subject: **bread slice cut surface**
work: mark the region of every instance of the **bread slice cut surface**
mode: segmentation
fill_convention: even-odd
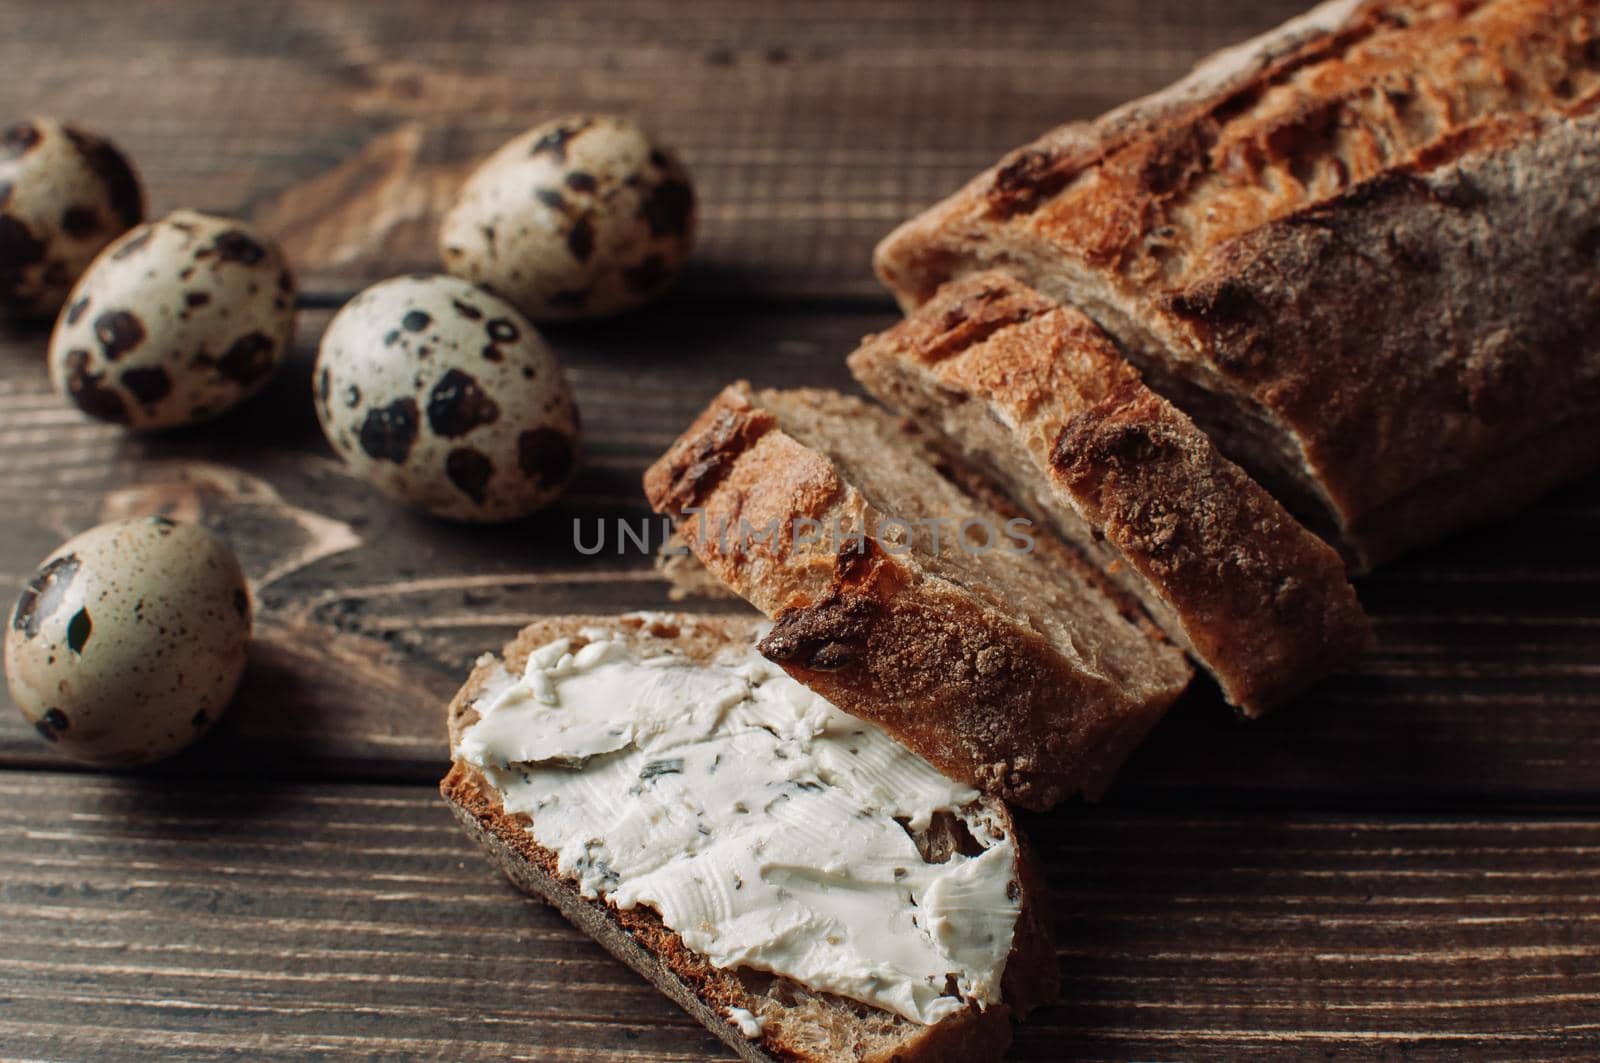
[[[1368,626],[1339,555],[1295,520],[1240,468],[1225,458],[1189,418],[1148,389],[1095,323],[996,270],[949,283],[907,320],[864,343],[849,359],[857,378],[884,403],[913,417],[945,451],[999,482],[1018,504],[1089,556],[1141,602],[1150,616],[1216,678],[1225,696],[1248,715],[1259,715],[1354,657],[1367,643]]]
[[[1009,1041],[1009,1018],[1053,996],[1056,977],[1030,855],[1003,805],[946,778],[872,726],[838,711],[758,656],[754,623],[639,614],[620,618],[569,618],[535,624],[507,648],[503,659],[485,658],[450,709],[453,768],[442,787],[454,810],[519,886],[546,898],[750,1059],[994,1059]]]
[[[762,652],[844,711],[877,723],[952,778],[1030,807],[1047,807],[1076,792],[1098,795],[1122,761],[1187,684],[1192,673],[1181,652],[1059,540],[1021,515],[958,485],[921,434],[885,412],[856,399],[825,391],[757,392],[737,384],[725,390],[646,476],[646,492],[655,508],[676,518],[681,536],[712,573],[777,622],[761,644]]]

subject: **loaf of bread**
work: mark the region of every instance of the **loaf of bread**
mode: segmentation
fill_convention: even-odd
[[[914,418],[952,458],[985,472],[1038,521],[1059,533],[1138,598],[1153,619],[1215,677],[1228,700],[1249,716],[1259,716],[1354,657],[1367,642],[1368,626],[1338,554],[1298,523],[1239,467],[1224,458],[1190,419],[1148,389],[1093,321],[995,270],[951,282],[903,323],[865,341],[849,360],[856,377],[885,404]]]
[[[860,400],[821,391],[754,391],[742,384],[728,387],[645,475],[650,504],[677,521],[677,531],[711,573],[776,621],[760,649],[796,678],[846,712],[877,724],[950,777],[1030,808],[1046,808],[1077,792],[1097,796],[1132,749],[1187,685],[1193,673],[1182,655],[1128,601],[1051,534],[955,482],[920,432]]]
[[[1335,0],[1261,38],[1218,55],[1174,87],[1089,122],[1061,127],[1012,155],[888,237],[877,250],[877,270],[910,309],[956,276],[996,267],[1085,312],[1110,334],[1152,387],[1190,414],[1222,448],[1363,569],[1470,523],[1498,516],[1600,463],[1600,6],[1589,0]]]
[[[447,711],[453,764],[440,789],[457,818],[519,888],[544,900],[656,986],[751,1063],[863,1061],[918,1063],[979,1063],[1001,1059],[1011,1039],[1010,1021],[1055,998],[1058,976],[1043,887],[1031,852],[1002,803],[982,798],[963,816],[1005,836],[1016,856],[1011,879],[1018,911],[1001,978],[1001,1001],[982,1008],[970,1004],[929,1024],[747,966],[717,966],[695,951],[646,903],[623,906],[585,889],[579,872],[562,866],[561,854],[539,840],[543,813],[507,812],[505,795],[463,747],[484,700],[509,675],[520,675],[534,650],[563,639],[575,654],[597,633],[624,640],[642,656],[671,652],[702,664],[748,653],[758,630],[752,621],[637,614],[621,617],[562,617],[535,622],[506,647],[502,659],[483,659]],[[971,844],[959,817],[939,815],[913,832],[917,850],[930,865],[942,864]],[[780,762],[770,766],[774,788],[786,779]],[[598,762],[562,769],[578,773],[604,770]],[[596,800],[613,799],[598,782],[593,791]],[[793,869],[774,868],[772,874],[793,873]]]

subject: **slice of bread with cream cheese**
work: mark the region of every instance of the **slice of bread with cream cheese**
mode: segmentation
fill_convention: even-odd
[[[754,648],[765,626],[745,619],[635,614],[623,617],[559,617],[530,625],[499,657],[485,656],[449,709],[453,766],[441,787],[454,812],[518,886],[549,901],[750,1060],[982,1060],[999,1059],[1010,1039],[1010,1019],[1054,997],[1057,977],[1037,871],[1005,805],[947,778],[874,725],[847,715],[767,661]]]

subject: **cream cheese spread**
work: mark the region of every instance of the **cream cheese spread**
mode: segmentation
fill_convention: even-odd
[[[760,1038],[764,1031],[764,1021],[749,1010],[741,1007],[732,1007],[727,1010],[727,1017],[730,1023],[736,1027],[745,1038],[750,1039]]]
[[[480,717],[461,737],[457,754],[480,769],[499,793],[506,811],[530,816],[530,832],[587,897],[602,897],[623,910],[645,904],[713,966],[757,968],[930,1025],[968,1005],[997,1003],[1019,911],[1015,847],[975,804],[977,792],[949,780],[876,727],[842,713],[745,646],[706,665],[665,645],[639,650],[611,631],[584,631],[585,645],[559,639],[534,651],[521,677],[499,668],[474,706]],[[936,812],[956,813],[983,851],[928,864],[907,832],[926,830]]]

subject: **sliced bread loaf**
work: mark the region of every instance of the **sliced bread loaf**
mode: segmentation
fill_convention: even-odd
[[[756,392],[741,383],[727,388],[645,476],[646,493],[655,509],[677,519],[678,531],[709,571],[776,621],[761,651],[843,710],[879,725],[951,777],[1031,808],[1046,808],[1077,792],[1098,796],[1126,756],[1186,686],[1192,674],[1182,654],[1053,534],[959,486],[939,469],[939,458],[919,431],[863,401],[824,391]]]
[[[1335,0],[1263,37],[1220,54],[1176,86],[1090,122],[1064,126],[1012,155],[888,237],[877,250],[878,272],[910,308],[954,276],[998,267],[1086,313],[1110,333],[1150,386],[1190,413],[1222,448],[1362,569],[1473,522],[1498,516],[1600,463],[1600,7],[1589,0],[1486,0],[1476,3]]]
[[[987,834],[988,845],[1002,844],[1013,863],[1000,883],[1016,910],[996,1001],[985,1007],[945,1003],[943,1016],[930,1024],[746,965],[715,965],[691,948],[650,903],[620,904],[614,895],[625,883],[594,877],[605,842],[564,863],[553,822],[565,812],[558,799],[529,814],[493,780],[514,785],[536,765],[493,762],[472,732],[483,715],[519,711],[499,703],[510,677],[522,676],[532,654],[554,643],[577,655],[595,638],[624,642],[641,660],[688,659],[688,665],[733,667],[750,655],[758,630],[752,621],[637,614],[623,617],[563,617],[535,622],[506,647],[502,659],[484,658],[448,709],[453,765],[440,787],[454,814],[519,888],[543,899],[656,986],[751,1063],[775,1061],[945,1063],[999,1060],[1011,1039],[1009,1020],[1054,999],[1058,979],[1042,884],[1031,852],[1001,802],[973,795],[971,805],[936,813],[925,823],[905,826],[916,850],[906,855],[934,868],[984,852],[973,833]],[[612,792],[601,779],[622,751],[556,768],[557,772],[596,778],[583,796],[616,811],[614,822],[626,823],[628,795]],[[770,773],[773,791],[817,785],[774,760],[754,767]],[[651,760],[638,774],[637,789],[676,780],[681,766]],[[958,920],[963,911],[946,886],[941,897],[921,896],[924,911],[942,906]],[[668,816],[659,826],[668,859],[682,855]],[[761,872],[803,884],[808,869],[773,865]],[[547,707],[552,714],[575,710],[564,692]],[[929,929],[946,937],[962,933],[962,927],[941,924]],[[756,885],[736,880],[728,887],[743,896]],[[810,868],[822,880],[837,869]],[[716,889],[701,867],[702,889]],[[502,740],[509,731],[503,719],[497,723]],[[893,962],[888,954],[869,959]]]
[[[1190,419],[1148,389],[1093,321],[992,270],[950,283],[907,320],[865,342],[849,359],[857,378],[884,403],[913,417],[952,456],[989,474],[1026,511],[1073,543],[1140,600],[1151,617],[1216,678],[1226,698],[1249,716],[1259,715],[1352,658],[1365,644],[1369,629],[1339,555],[1298,523],[1240,468],[1224,458]]]

